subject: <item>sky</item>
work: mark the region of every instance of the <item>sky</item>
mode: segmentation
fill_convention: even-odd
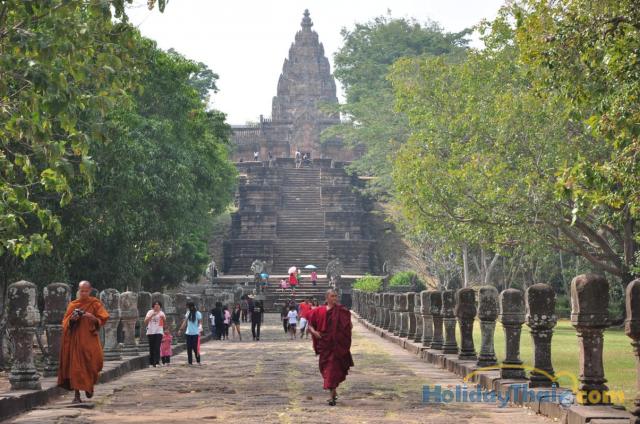
[[[188,58],[204,63],[219,75],[218,93],[212,95],[211,106],[226,113],[229,124],[241,124],[258,121],[259,115],[270,116],[272,99],[284,60],[299,28],[304,9],[309,9],[314,24],[313,28],[318,34],[333,68],[333,55],[342,45],[341,28],[353,28],[355,23],[363,23],[391,11],[391,16],[413,18],[421,22],[429,20],[439,23],[446,31],[455,32],[474,25],[483,19],[492,19],[505,0],[250,0],[170,0],[163,14],[157,10],[149,11],[146,7],[146,0],[137,0],[128,10],[131,22],[138,27],[143,35],[156,41],[161,49],[173,48]],[[337,96],[342,100],[341,87]]]

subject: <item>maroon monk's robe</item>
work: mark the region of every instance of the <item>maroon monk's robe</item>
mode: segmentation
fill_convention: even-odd
[[[313,337],[313,346],[316,353],[319,357],[319,368],[324,380],[324,389],[335,389],[346,378],[349,368],[354,365],[350,351],[351,341],[351,313],[341,305],[336,305],[329,310],[325,304],[312,310],[309,314],[309,324],[316,330],[322,334],[321,338]]]

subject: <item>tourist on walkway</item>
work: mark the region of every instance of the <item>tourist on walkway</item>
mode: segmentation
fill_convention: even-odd
[[[160,346],[163,338],[164,328],[166,320],[166,316],[162,310],[162,304],[158,301],[154,301],[152,305],[152,309],[148,311],[143,322],[147,325],[146,331],[149,347],[149,360],[150,366],[155,367],[160,364]]]
[[[223,340],[228,340],[229,336],[229,329],[231,322],[231,314],[229,310],[227,305],[225,305],[223,309],[223,314],[224,318],[223,323]]]
[[[310,298],[306,298],[298,307],[299,311],[300,321],[299,319],[300,339],[304,336],[308,337],[308,331],[306,331],[307,327],[308,318],[308,314],[310,313],[312,308]]]
[[[202,324],[202,314],[196,308],[195,304],[192,302],[188,302],[187,307],[188,311],[186,313],[183,321],[179,330],[180,335],[185,329],[188,364],[193,365],[193,355],[195,354],[196,361],[200,366],[200,356],[198,348],[198,342],[200,331],[200,327]]]
[[[240,305],[241,309],[241,321],[244,322],[248,322],[248,305],[247,296],[243,295],[241,299]]]
[[[91,296],[92,285],[87,281],[82,281],[79,285],[77,299],[69,303],[62,324],[62,335],[57,385],[76,392],[72,403],[81,403],[80,390],[84,391],[87,398],[93,398],[94,386],[97,382],[103,363],[103,352],[99,336],[99,328],[105,324],[110,316],[98,298]]]
[[[214,339],[220,340],[224,331],[224,326],[223,322],[224,320],[222,308],[222,304],[220,302],[216,302],[215,307],[210,311],[210,315],[213,316],[213,320],[215,331],[214,335]]]
[[[283,305],[280,312],[281,320],[283,324],[284,333],[287,334],[289,330],[288,321],[288,316],[289,308],[288,304],[283,304]]]
[[[315,270],[311,272],[310,277],[311,278],[312,286],[317,286],[317,282],[318,276]]]
[[[334,289],[329,289],[326,294],[326,304],[314,309],[309,315],[308,330],[312,335],[314,349],[319,358],[319,368],[324,380],[324,389],[329,390],[331,395],[328,404],[334,407],[337,397],[337,387],[346,378],[349,368],[354,365],[350,351],[352,326],[350,312],[344,307],[337,303],[337,294]]]
[[[234,339],[236,338],[235,337],[236,332],[240,341],[242,340],[242,339],[240,331],[241,313],[241,309],[240,304],[236,304],[236,306],[231,314],[232,337]]]
[[[289,309],[287,316],[289,327],[289,331],[291,338],[291,340],[295,339],[296,335],[296,330],[298,318],[298,313],[295,308],[296,307],[290,306]]]
[[[264,307],[262,301],[257,301],[254,305],[254,309],[252,314],[251,325],[252,336],[254,341],[260,341],[260,334],[261,324],[263,320],[264,311]]]
[[[254,161],[258,161],[259,159],[259,153],[260,152],[256,151],[254,153]]]
[[[247,296],[248,310],[248,316],[249,320],[252,320],[252,315],[254,310],[255,304],[254,300],[252,296]]]
[[[295,272],[293,272],[289,274],[289,284],[293,291],[295,291],[295,289],[298,284],[298,280],[297,276]]]
[[[164,332],[161,343],[160,349],[161,361],[163,366],[169,366],[172,354],[172,342],[173,338],[169,328],[165,326]]]

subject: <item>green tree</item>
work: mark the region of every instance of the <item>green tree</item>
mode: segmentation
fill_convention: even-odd
[[[41,273],[43,279],[56,275],[70,280],[89,279],[98,287],[138,288],[140,283],[151,289],[175,285],[184,279],[195,279],[201,274],[208,260],[207,243],[214,217],[226,208],[231,199],[235,170],[227,158],[228,128],[221,113],[206,110],[208,91],[215,90],[215,82],[202,64],[191,61],[174,52],[163,52],[148,40],[138,38],[140,67],[146,66],[141,76],[139,90],[115,112],[106,116],[110,123],[109,142],[92,144],[91,153],[98,166],[93,191],[79,197],[59,211],[63,230],[61,236],[56,237],[54,254],[31,262],[24,272],[30,275]]]
[[[383,196],[390,187],[391,158],[399,146],[406,142],[409,131],[406,115],[394,110],[395,97],[387,77],[391,65],[401,57],[433,56],[444,55],[459,57],[464,55],[467,31],[456,33],[447,33],[435,23],[430,22],[423,24],[402,18],[380,17],[364,24],[357,24],[352,30],[342,29],[343,45],[335,56],[335,76],[343,85],[347,102],[340,106],[340,112],[350,120],[346,123],[326,130],[322,137],[329,139],[339,137],[351,146],[364,146],[365,150],[363,157],[353,163],[351,169],[360,175],[375,176],[370,185],[372,193]]]
[[[528,59],[531,47],[520,42],[528,30],[537,31],[536,27],[528,29],[525,9],[518,5],[502,8],[497,20],[480,26],[486,46],[483,50],[470,52],[464,62],[451,62],[442,58],[406,59],[395,64],[392,76],[400,110],[408,115],[412,129],[410,140],[401,150],[394,167],[395,196],[415,232],[433,235],[455,249],[465,245],[482,256],[483,251],[508,257],[513,263],[530,270],[519,276],[525,284],[548,276],[540,275],[540,270],[547,269],[557,251],[568,253],[571,258],[582,256],[596,269],[628,281],[631,262],[625,262],[627,233],[631,231],[631,240],[638,235],[626,228],[624,220],[615,220],[621,214],[610,204],[591,202],[586,210],[578,204],[577,196],[567,196],[567,170],[585,169],[585,164],[608,163],[615,150],[576,116],[574,103],[565,91],[539,84],[539,80],[548,81],[549,70]]]

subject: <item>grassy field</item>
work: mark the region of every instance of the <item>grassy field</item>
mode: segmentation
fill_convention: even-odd
[[[625,405],[629,408],[636,394],[636,373],[634,353],[630,343],[631,339],[627,337],[622,329],[609,329],[605,331],[604,344],[604,356],[605,376],[608,381],[609,390],[622,390],[625,395]],[[570,373],[577,377],[579,364],[578,359],[579,348],[575,330],[567,319],[558,322],[552,338],[552,363],[556,373],[562,371]],[[533,346],[528,327],[524,324],[521,339],[521,358],[525,365],[533,366]],[[498,361],[504,360],[505,350],[505,341],[503,329],[499,322],[496,327],[495,338],[495,348]],[[474,340],[476,351],[480,350],[481,341],[479,324],[477,320],[474,329]],[[571,380],[563,377],[560,381],[561,386],[572,387]],[[459,332],[457,338],[459,343],[460,337]]]

